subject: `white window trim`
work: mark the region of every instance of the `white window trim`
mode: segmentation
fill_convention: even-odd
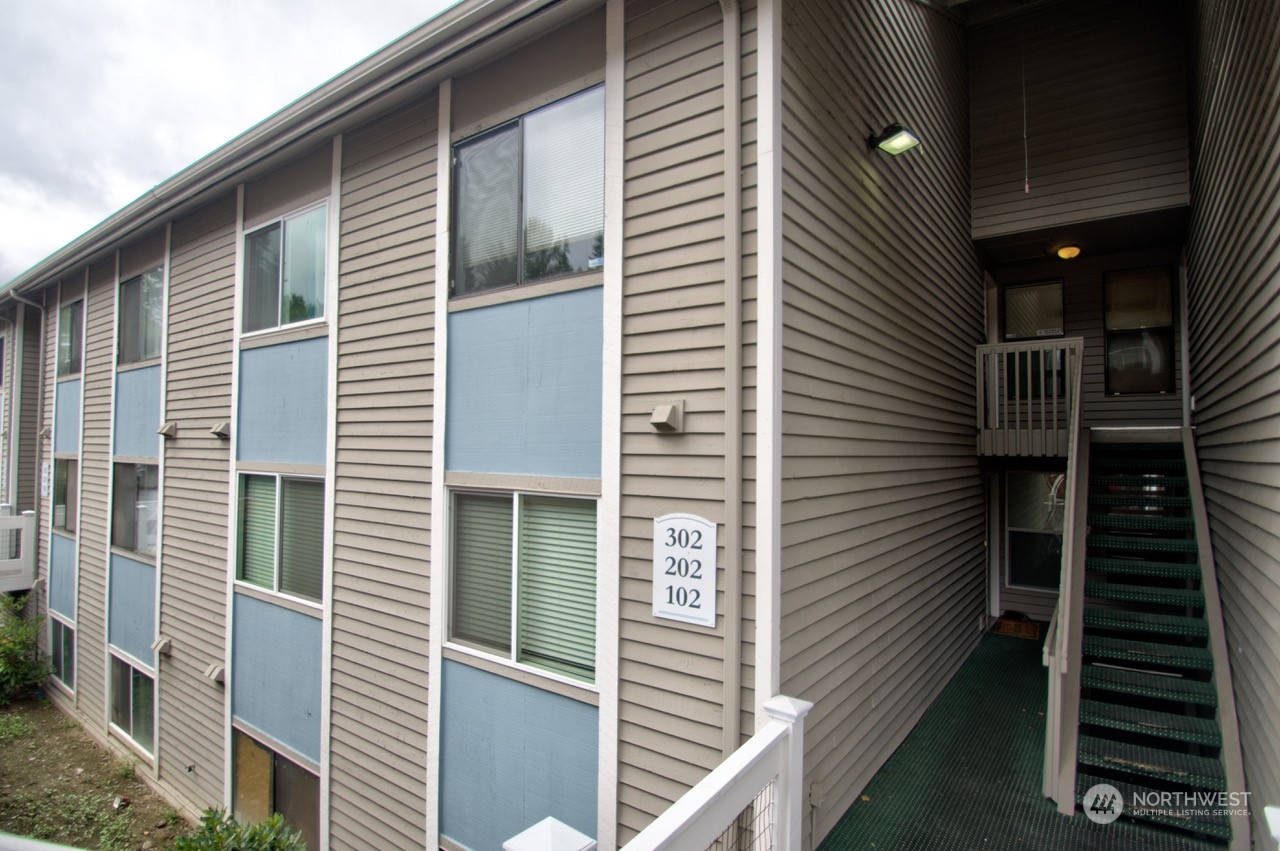
[[[78,635],[78,628],[75,621],[49,608],[46,600],[45,608],[48,618],[48,638],[50,650],[52,650],[52,630],[55,623],[59,624],[63,627],[72,631],[73,635]],[[73,653],[73,683],[69,685],[65,683],[55,674],[50,674],[48,681],[54,684],[69,696],[75,696],[75,684],[78,679],[77,674],[80,667],[79,653]]]
[[[535,678],[573,687],[598,696],[600,692],[599,679],[599,647],[595,647],[593,677],[591,682],[518,661],[518,602],[519,562],[515,550],[520,542],[516,525],[520,509],[520,500],[525,496],[559,498],[593,502],[596,507],[596,532],[598,537],[600,524],[600,500],[596,495],[577,492],[461,487],[449,487],[447,491],[448,511],[446,526],[448,560],[447,565],[449,596],[445,604],[447,615],[444,626],[443,647],[462,655],[471,656]],[[511,565],[512,579],[510,654],[505,656],[493,650],[455,640],[452,636],[453,603],[452,599],[453,577],[455,562],[453,523],[456,517],[456,498],[460,495],[503,496],[511,498],[513,516]],[[597,557],[597,585],[599,578],[599,561]],[[599,618],[598,605],[595,617]]]
[[[331,226],[332,215],[326,218],[324,255],[325,259],[321,290],[326,298],[319,316],[286,324],[279,323],[280,316],[277,312],[277,324],[271,327],[250,331],[243,331],[245,290],[247,283],[242,266],[246,260],[244,244],[253,234],[276,225],[283,227],[288,221],[329,205],[330,199],[324,198],[255,225],[251,228],[242,228],[239,233],[237,249],[238,309],[234,318],[237,336],[246,341],[311,327],[327,327],[331,308],[329,303],[330,283],[335,271],[331,268],[331,248],[336,237]],[[282,295],[282,291],[278,295],[278,302]]]
[[[108,729],[128,747],[149,764],[154,764],[155,752],[149,751],[134,739],[130,733],[111,720],[111,715],[114,696],[111,692],[113,681],[111,676],[112,656],[152,679],[152,724],[153,746],[158,746],[157,726],[156,725],[159,701],[156,689],[159,674],[149,666],[139,661],[129,653],[109,644],[108,646],[107,709]],[[130,703],[132,710],[132,699]]]
[[[324,598],[318,601],[298,596],[280,589],[280,568],[279,559],[283,530],[282,517],[283,505],[281,483],[283,479],[304,480],[319,482],[327,491],[327,477],[320,475],[310,475],[237,469],[233,477],[234,491],[237,495],[235,514],[233,550],[231,555],[233,590],[257,598],[264,596],[280,599],[315,611],[318,618],[324,610]],[[273,540],[273,588],[268,588],[239,578],[239,548],[241,541],[242,530],[238,499],[241,483],[245,476],[255,476],[272,477],[275,481],[275,532]],[[322,595],[327,589],[331,565],[323,559],[321,579]],[[327,525],[322,536],[329,537]]]
[[[125,280],[117,280],[115,298],[116,305],[115,314],[115,334],[113,358],[117,372],[157,365],[163,362],[165,339],[164,327],[167,321],[167,304],[168,286],[167,263],[168,248],[166,248],[166,261],[147,269]],[[120,336],[124,324],[122,320],[120,292],[125,285],[141,279],[153,272],[160,272],[162,306],[160,319],[161,353],[154,356],[121,363],[120,356],[121,341]],[[119,251],[115,259],[119,266]],[[117,268],[117,279],[120,275]]]

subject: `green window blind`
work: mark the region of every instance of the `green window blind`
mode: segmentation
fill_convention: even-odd
[[[521,502],[519,553],[519,620],[517,660],[594,682],[594,658],[596,583],[596,506],[595,501],[524,496]]]
[[[275,534],[276,528],[276,482],[273,476],[248,475],[241,478],[239,522],[240,532],[237,572],[237,578],[274,591]]]
[[[510,652],[512,569],[512,503],[510,498],[459,494],[456,498],[455,507],[452,633],[455,638],[505,652]]]
[[[320,601],[323,595],[324,485],[321,481],[284,478],[281,482],[282,496],[281,529],[280,591],[313,600]]]

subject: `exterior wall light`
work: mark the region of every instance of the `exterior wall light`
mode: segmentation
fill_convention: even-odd
[[[1081,248],[1077,245],[1064,245],[1056,249],[1056,254],[1060,259],[1069,260],[1076,258],[1081,254]]]
[[[911,131],[899,124],[894,123],[887,126],[878,134],[873,134],[868,137],[868,145],[869,149],[877,148],[891,155],[896,156],[919,145],[921,140]]]

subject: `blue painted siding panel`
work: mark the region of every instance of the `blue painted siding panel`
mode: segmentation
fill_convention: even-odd
[[[116,395],[114,433],[114,454],[118,455],[143,458],[158,458],[160,440],[157,430],[160,426],[160,365],[138,369],[119,372],[116,379]]]
[[[238,460],[249,461],[324,465],[326,459],[328,342],[327,337],[246,350],[241,354],[240,403],[238,418]]]
[[[232,690],[232,714],[318,763],[320,757],[320,716],[322,620],[241,594],[235,594],[233,607]]]
[[[155,567],[114,553],[111,556],[110,595],[108,638],[110,644],[132,655],[138,660],[155,667],[154,652],[150,647],[155,638]]]
[[[502,842],[550,815],[593,838],[597,827],[598,711],[596,707],[458,663],[443,661],[441,756],[441,833],[471,849],[501,849]]]
[[[54,424],[54,452],[63,453],[79,453],[81,414],[81,379],[69,379],[58,383]]]
[[[50,609],[72,620],[76,618],[75,597],[76,557],[76,541],[55,533],[50,535],[50,567],[48,604]]]
[[[546,475],[595,478],[600,476],[602,367],[602,289],[593,288],[454,313],[449,316],[448,397],[446,445],[446,469],[456,471]]]

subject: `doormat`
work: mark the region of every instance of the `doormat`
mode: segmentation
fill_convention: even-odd
[[[1033,640],[1040,640],[1040,622],[1002,617],[995,621],[991,631],[997,634]]]

